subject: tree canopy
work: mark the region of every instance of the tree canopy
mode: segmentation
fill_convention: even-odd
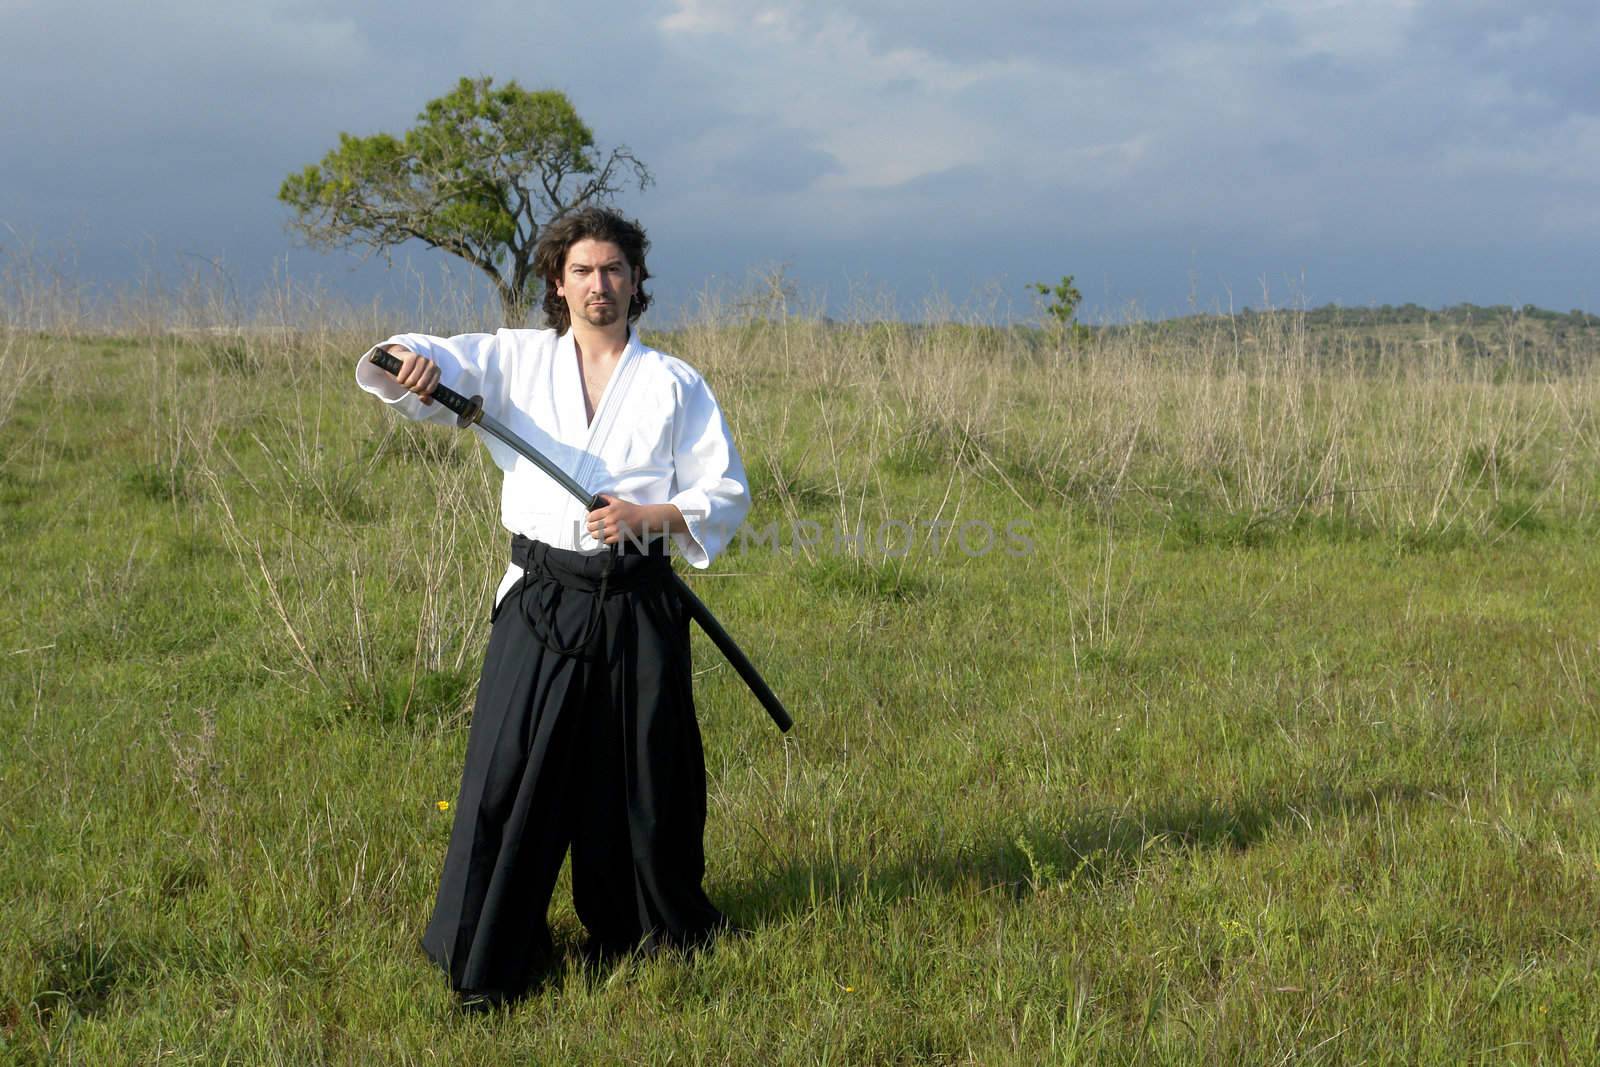
[[[626,185],[648,186],[652,179],[647,167],[622,145],[601,156],[591,132],[562,91],[526,91],[513,80],[497,87],[487,78],[462,78],[452,92],[426,103],[415,126],[399,137],[384,132],[363,137],[341,132],[338,147],[283,182],[278,197],[295,211],[290,226],[313,246],[385,250],[414,239],[462,258],[488,275],[496,287],[508,325],[520,325],[536,301],[539,279],[533,275],[533,255],[542,226],[582,204],[607,201]]]
[[[1068,340],[1080,342],[1087,340],[1092,331],[1085,325],[1075,321],[1076,313],[1082,299],[1081,293],[1075,285],[1074,275],[1064,275],[1054,287],[1040,281],[1028,284],[1027,289],[1035,293],[1045,317],[1046,326],[1058,345]]]

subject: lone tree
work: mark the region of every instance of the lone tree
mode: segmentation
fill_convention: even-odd
[[[360,138],[341,132],[338,147],[282,183],[278,196],[295,211],[290,226],[313,246],[385,250],[413,239],[463,258],[493,279],[507,325],[521,325],[536,300],[533,254],[542,225],[581,205],[608,200],[625,185],[647,186],[653,180],[647,168],[624,146],[615,147],[602,161],[591,131],[561,91],[527,91],[512,80],[497,88],[489,77],[461,80],[453,91],[426,104],[414,127],[400,137],[382,133]]]
[[[1058,346],[1066,342],[1083,343],[1093,334],[1089,327],[1075,321],[1076,313],[1082,299],[1081,292],[1077,289],[1073,275],[1065,275],[1054,287],[1042,282],[1030,283],[1026,288],[1034,293],[1046,318],[1046,328]]]

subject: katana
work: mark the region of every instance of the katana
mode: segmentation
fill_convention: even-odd
[[[590,511],[606,505],[602,497],[587,490],[575,479],[513,431],[483,410],[481,396],[468,397],[439,384],[431,394],[431,398],[456,415],[458,427],[477,426],[541,469]],[[794,723],[789,714],[749,659],[680,575],[669,569],[671,587],[691,617],[730,663],[781,731],[788,731]],[[375,349],[371,356],[372,363],[392,375],[397,375],[403,365],[398,358],[380,349]]]

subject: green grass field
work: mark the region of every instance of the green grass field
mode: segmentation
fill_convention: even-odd
[[[1182,334],[1128,328],[1061,351],[1026,329],[852,324],[727,313],[654,340],[705,370],[731,418],[751,472],[757,528],[779,523],[779,545],[745,545],[691,581],[787,700],[798,727],[781,737],[707,643],[697,641],[698,697],[711,777],[708,893],[750,933],[696,959],[657,958],[598,973],[572,967],[512,1011],[466,1016],[416,947],[442,861],[492,587],[506,554],[487,458],[467,435],[403,424],[353,387],[353,361],[380,330],[287,328],[0,335],[0,885],[0,1060],[21,1063],[1329,1063],[1600,1063],[1600,802],[1596,667],[1600,664],[1600,376],[1539,339],[1487,354],[1434,335],[1323,345],[1301,315],[1271,314]],[[582,935],[562,884],[551,917],[569,951]],[[1032,551],[973,550],[1010,522]],[[876,530],[918,531],[905,555],[877,551]],[[933,520],[969,534],[968,549],[930,536]],[[833,532],[867,528],[864,549]]]

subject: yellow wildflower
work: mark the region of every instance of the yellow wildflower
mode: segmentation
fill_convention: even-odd
[[[450,804],[449,800],[439,800],[436,804],[437,809],[442,812],[449,810]]]

